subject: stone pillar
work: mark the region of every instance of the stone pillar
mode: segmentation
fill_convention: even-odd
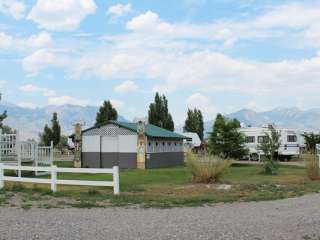
[[[77,168],[81,168],[81,161],[82,143],[82,138],[81,134],[82,130],[82,125],[81,123],[77,123],[73,126],[75,126],[75,130],[74,145],[75,149],[74,156],[74,167]]]
[[[138,139],[137,144],[137,168],[140,169],[145,169],[146,150],[146,146],[145,127],[145,123],[141,121],[140,120],[137,124]]]

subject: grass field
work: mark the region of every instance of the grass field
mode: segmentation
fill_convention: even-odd
[[[320,182],[307,180],[305,168],[290,166],[284,166],[280,167],[278,175],[271,176],[261,174],[261,167],[254,165],[238,165],[234,164],[222,177],[222,182],[218,184],[191,184],[192,176],[186,167],[140,170],[120,170],[120,184],[121,196],[113,196],[111,188],[97,188],[70,186],[58,186],[58,193],[52,195],[49,191],[49,186],[29,184],[27,185],[7,184],[7,191],[0,192],[0,204],[10,204],[10,199],[18,193],[25,200],[14,205],[28,204],[32,206],[41,204],[47,207],[61,207],[65,206],[84,207],[96,207],[119,206],[138,205],[144,207],[164,207],[197,206],[207,204],[222,202],[247,201],[254,201],[287,198],[320,191]],[[98,174],[94,175],[88,174],[73,174],[66,173],[58,175],[58,178],[69,179],[104,180],[111,179],[111,175]],[[71,167],[70,162],[57,162],[57,166]],[[38,198],[38,201],[33,201],[32,198]]]

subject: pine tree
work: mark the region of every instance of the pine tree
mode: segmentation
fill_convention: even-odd
[[[50,127],[46,124],[44,128],[43,132],[40,136],[41,140],[41,144],[43,144],[45,146],[49,146],[51,144],[52,138],[52,134],[53,136],[51,128],[48,128]]]
[[[174,131],[174,123],[171,114],[169,113],[168,106],[168,101],[164,95],[160,96],[157,92],[155,96],[154,102],[150,104],[148,114],[148,122],[159,127],[172,131]]]
[[[197,133],[200,139],[203,140],[204,125],[203,121],[203,117],[201,111],[195,108],[194,110],[188,109],[187,115],[187,119],[185,121],[184,131],[189,132],[193,132]]]
[[[98,113],[97,113],[95,126],[97,127],[106,124],[108,121],[113,120],[117,120],[118,116],[118,114],[115,108],[114,109],[110,101],[104,101],[103,105],[100,108]]]
[[[58,119],[57,113],[53,113],[53,117],[51,121],[52,125],[51,131],[52,133],[52,137],[53,145],[56,146],[59,144],[61,136],[61,129]]]
[[[243,134],[239,132],[240,122],[236,119],[229,120],[224,117],[220,114],[218,114],[215,121],[213,125],[213,130],[210,135],[209,142],[209,149],[210,153],[215,155],[219,155],[225,158],[240,158],[247,154],[247,150],[245,146],[245,138]]]
[[[42,134],[40,134],[41,143],[46,146],[48,146],[51,144],[51,140],[52,141],[55,148],[59,143],[61,138],[61,128],[58,120],[58,116],[57,113],[53,113],[53,114],[51,122],[51,128],[46,124],[45,126]]]

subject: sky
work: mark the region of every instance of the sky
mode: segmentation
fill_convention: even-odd
[[[157,91],[166,95],[169,102],[169,109],[176,123],[180,124],[184,122],[187,109],[196,107],[202,110],[205,120],[213,119],[218,112],[228,113],[244,108],[261,111],[279,107],[295,107],[306,109],[318,107],[320,102],[320,2],[308,0],[299,1],[275,0],[133,0],[126,1],[100,0],[0,0],[0,90],[3,95],[3,100],[23,107],[34,108],[50,105],[61,105],[66,104],[99,106],[103,100],[110,100],[121,115],[129,119],[146,116],[149,105]]]

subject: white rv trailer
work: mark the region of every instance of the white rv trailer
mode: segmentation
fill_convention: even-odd
[[[280,134],[280,138],[281,144],[278,153],[279,159],[290,160],[292,156],[299,155],[300,151],[301,136],[299,132],[291,129],[275,128]],[[270,129],[267,125],[262,127],[244,127],[239,130],[245,135],[246,139],[246,145],[249,150],[249,160],[260,160],[260,156],[264,153],[260,150],[258,150],[258,145],[264,141],[266,133],[270,134]]]

